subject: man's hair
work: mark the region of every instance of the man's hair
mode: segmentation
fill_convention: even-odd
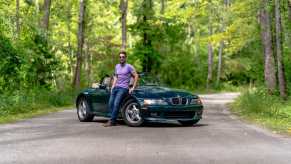
[[[125,51],[120,51],[119,54],[120,56],[120,54],[124,54],[126,58],[127,55]]]

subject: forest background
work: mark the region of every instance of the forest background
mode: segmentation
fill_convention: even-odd
[[[242,114],[251,112],[255,114],[262,113],[272,116],[276,113],[280,121],[286,114],[290,124],[291,110],[289,97],[291,81],[291,0],[143,0],[0,0],[0,114],[2,119],[7,120],[8,116],[17,117],[18,114],[39,112],[40,109],[70,105],[74,103],[76,92],[98,81],[105,75],[112,75],[115,64],[118,63],[118,52],[125,49],[128,54],[128,62],[135,66],[138,72],[146,72],[156,75],[162,83],[172,87],[185,89],[194,92],[235,91],[244,91],[242,95],[234,104],[234,111]]]

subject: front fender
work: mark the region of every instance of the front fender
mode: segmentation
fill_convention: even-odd
[[[88,100],[88,94],[84,93],[80,93],[77,97],[75,102],[76,104],[76,108],[78,105],[79,100],[83,97],[87,99],[85,100]],[[88,101],[88,103],[89,103],[89,102]]]
[[[127,102],[130,100],[133,100],[136,101],[140,106],[141,104],[140,100],[134,95],[132,94],[127,94],[123,100],[121,106],[122,106]]]

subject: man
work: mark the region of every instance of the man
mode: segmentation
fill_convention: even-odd
[[[109,101],[109,107],[111,112],[111,116],[110,120],[106,123],[104,125],[105,127],[114,126],[116,125],[116,121],[118,116],[120,104],[122,100],[128,93],[131,94],[135,88],[137,84],[138,78],[138,76],[133,66],[129,64],[126,63],[126,52],[123,51],[119,53],[119,57],[120,63],[115,66],[115,73],[113,79],[113,83],[111,89],[111,93]],[[129,89],[129,85],[131,77],[135,78],[134,79],[133,86]]]

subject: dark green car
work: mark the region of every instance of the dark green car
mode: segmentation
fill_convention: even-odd
[[[186,91],[169,88],[161,86],[152,78],[140,75],[139,85],[130,96],[129,93],[122,101],[120,108],[120,112],[119,117],[123,119],[126,124],[130,126],[140,126],[146,121],[160,121],[175,120],[186,126],[190,126],[197,123],[202,118],[203,106],[199,97]],[[96,116],[110,117],[110,113],[108,108],[108,104],[110,93],[110,85],[111,77],[105,77],[98,86],[86,89],[79,94],[76,100],[77,112],[78,117],[81,122],[90,121]]]

